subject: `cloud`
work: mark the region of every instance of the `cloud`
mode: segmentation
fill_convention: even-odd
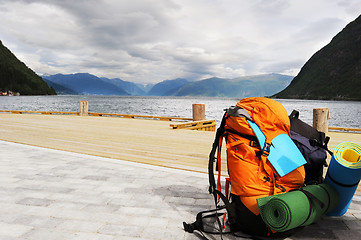
[[[62,0],[0,0],[0,38],[6,46],[38,74],[45,74],[87,72],[100,76],[115,77],[134,82],[155,82],[180,77],[192,79],[200,79],[211,76],[232,78],[247,75],[274,72],[281,73],[296,74],[313,53],[325,45],[349,22],[355,19],[361,11],[361,5],[358,0],[338,1],[316,0],[256,0],[252,1],[240,0],[121,0]]]

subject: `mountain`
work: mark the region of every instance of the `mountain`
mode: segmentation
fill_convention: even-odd
[[[305,64],[300,71],[287,88],[273,96],[277,98],[323,99],[338,100],[361,100],[361,15],[357,19],[350,23],[332,39],[330,43],[314,54]]]
[[[173,92],[177,90],[179,88],[189,83],[189,81],[185,79],[179,78],[172,80],[165,80],[161,82],[156,84],[152,87],[148,93],[148,95],[153,96],[166,96],[173,95]]]
[[[140,83],[136,83],[136,84],[140,89],[146,93],[148,93],[155,84],[151,83],[142,83],[144,84]]]
[[[74,74],[67,74],[69,75],[60,74],[44,76],[44,78],[54,83],[58,84],[75,92],[79,94],[102,95],[130,95],[125,90],[101,79],[95,76],[88,73],[78,73]]]
[[[120,88],[121,88],[131,95],[137,96],[141,96],[146,95],[146,91],[145,91],[140,87],[136,84],[131,82],[125,81],[118,78],[111,79],[103,77],[99,79],[112,84]]]
[[[51,81],[47,79],[43,75],[43,80],[51,87],[56,91],[58,95],[78,95],[79,93],[73,90],[56,83]]]
[[[263,75],[259,75],[243,77],[232,79],[217,78],[215,77],[199,81],[191,82],[177,89],[170,95],[179,96],[196,96],[219,97],[232,97],[241,98],[259,96],[269,96],[285,88],[289,84],[293,77],[279,74],[265,74]]]
[[[54,89],[48,86],[48,84],[39,76],[29,68],[22,62],[7,48],[0,42],[0,91],[9,91],[18,92],[22,95],[57,95]]]
[[[193,82],[180,78],[172,80],[165,80],[156,84],[147,93],[145,90],[147,86],[124,81],[118,78],[112,79],[97,77],[88,73],[78,73],[66,75],[60,74],[45,76],[42,77],[60,94],[87,94],[110,95],[131,95],[142,96],[146,95],[153,96],[195,96],[218,97],[232,97],[241,98],[255,96],[270,96],[284,89],[292,80],[292,76],[277,74],[269,74],[241,77],[232,79],[218,78],[215,77]]]

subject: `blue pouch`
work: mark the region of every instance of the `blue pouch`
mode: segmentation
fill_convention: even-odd
[[[286,134],[280,134],[272,140],[271,144],[269,147],[269,153],[267,159],[272,165],[280,176],[282,177],[287,174],[299,167],[307,163],[304,157],[290,137]],[[259,143],[261,147],[266,145],[266,138],[265,136],[257,124],[253,122],[248,120],[248,122],[258,139]]]

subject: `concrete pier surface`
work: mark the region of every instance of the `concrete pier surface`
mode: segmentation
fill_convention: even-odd
[[[196,214],[200,211],[213,208],[212,196],[208,194],[208,183],[207,168],[208,156],[214,137],[214,132],[203,132],[184,130],[172,130],[169,126],[170,122],[119,118],[23,114],[0,114],[0,240],[25,239],[194,239],[200,239],[199,235],[184,233],[182,221],[193,222]],[[288,239],[359,239],[361,232],[361,196],[356,195],[347,213],[341,217],[324,217],[317,223],[307,227]],[[351,141],[361,144],[361,134],[344,134],[331,132],[331,149],[340,142]],[[226,234],[222,239],[241,239]],[[220,239],[219,236],[207,236],[211,239]]]

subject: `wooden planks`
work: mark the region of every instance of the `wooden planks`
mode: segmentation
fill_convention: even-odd
[[[8,141],[61,150],[129,161],[179,169],[185,169],[200,172],[207,172],[208,156],[213,142],[214,136],[214,132],[196,131],[175,131],[170,128],[168,122],[155,120],[133,119],[114,117],[97,117],[62,115],[20,114],[0,114],[0,140]],[[51,155],[48,160],[51,161]]]
[[[327,129],[332,130],[340,131],[353,132],[361,132],[361,129],[357,128],[352,128],[336,127],[330,127]]]
[[[167,121],[188,121],[193,119],[191,118],[174,117],[154,116],[140,115],[124,114],[108,113],[104,113],[88,112],[89,117],[90,116],[108,116],[113,117],[134,118],[138,118],[149,119]],[[23,114],[31,114],[58,115],[79,115],[79,112],[72,112],[52,111],[31,111],[11,110],[0,110],[0,112],[4,113]]]
[[[0,110],[0,113],[5,113],[22,114],[26,113],[29,114],[39,114],[50,115],[54,114],[63,115],[79,115],[79,113],[77,112],[71,112],[53,111],[30,111],[12,110]]]
[[[89,112],[88,114],[91,116],[109,116],[114,117],[133,118],[138,118],[149,119],[167,121],[174,121],[172,120],[181,121],[188,121],[193,119],[191,118],[172,117],[157,116],[139,115],[122,114],[108,113],[103,113]]]
[[[67,151],[111,158],[160,166],[206,173],[207,169],[209,156],[215,136],[215,132],[203,131],[177,131],[169,127],[169,122],[151,120],[110,117],[96,117],[65,115],[21,114],[0,114],[0,140],[26,144],[42,147]],[[331,151],[339,142],[350,141],[361,144],[361,133],[328,132],[331,139],[329,146]],[[222,150],[222,171],[227,172],[225,151]],[[51,155],[48,160],[51,161]]]
[[[174,129],[185,129],[192,130],[211,131],[215,131],[216,129],[216,125],[215,120],[203,120],[199,121],[195,121],[183,123],[170,124],[170,128],[171,127]]]

